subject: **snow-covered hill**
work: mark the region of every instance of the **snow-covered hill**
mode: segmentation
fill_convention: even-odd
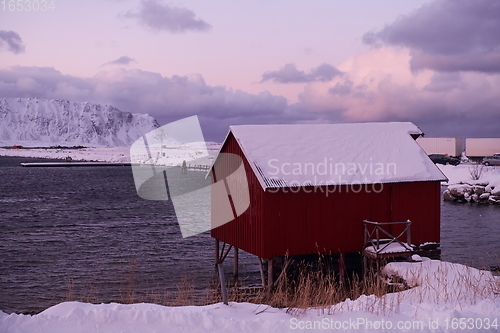
[[[50,100],[35,98],[0,98],[0,146],[16,145],[33,146],[51,146],[55,145],[70,146],[78,145],[89,146],[127,146],[131,144],[142,135],[160,126],[155,119],[147,114],[132,114],[128,112],[123,112],[112,106],[89,102],[82,103],[63,100]]]

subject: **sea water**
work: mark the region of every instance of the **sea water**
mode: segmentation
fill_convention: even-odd
[[[78,300],[92,302],[127,302],[162,301],[174,298],[180,286],[192,285],[198,298],[203,298],[207,286],[214,278],[214,241],[207,232],[193,237],[182,238],[173,207],[169,201],[144,200],[137,195],[130,167],[26,168],[19,166],[21,162],[42,161],[30,158],[0,157],[0,310],[6,312],[37,312],[65,300]],[[500,205],[483,206],[442,202],[441,246],[443,259],[479,267],[500,266],[500,249],[497,244],[500,233]],[[260,276],[257,258],[240,250],[240,274],[249,286],[260,284]],[[226,270],[231,270],[231,263],[226,263]]]

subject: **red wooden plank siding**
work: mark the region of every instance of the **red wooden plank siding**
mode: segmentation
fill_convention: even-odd
[[[211,231],[211,236],[215,238],[242,249],[247,252],[260,256],[262,249],[262,204],[262,196],[264,192],[257,178],[253,172],[241,149],[231,133],[230,134],[221,151],[225,153],[230,153],[238,155],[242,157],[245,167],[250,195],[250,208],[244,213],[232,221]]]

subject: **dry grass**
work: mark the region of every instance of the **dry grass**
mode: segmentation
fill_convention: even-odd
[[[403,290],[407,288],[403,283],[388,285],[385,280],[378,275],[371,272],[361,279],[355,274],[348,279],[341,280],[338,275],[332,273],[327,270],[319,270],[311,265],[302,264],[294,269],[294,273],[286,275],[280,275],[272,288],[246,288],[241,281],[235,286],[228,285],[228,301],[233,302],[248,302],[258,304],[264,304],[278,308],[286,308],[288,313],[299,314],[309,308],[315,308],[321,311],[329,311],[332,305],[342,302],[348,299],[354,300],[363,295],[375,295],[377,300],[383,300],[383,296],[391,292]],[[210,304],[222,301],[218,281],[207,287],[207,296],[202,304]]]
[[[235,283],[231,278],[227,281],[228,298],[229,302],[248,302],[258,304],[266,304],[272,307],[284,308],[293,315],[298,315],[307,309],[314,308],[323,313],[329,313],[339,311],[364,311],[376,314],[384,314],[397,312],[402,302],[430,302],[434,303],[449,302],[455,297],[458,304],[462,302],[470,303],[470,297],[500,297],[500,279],[496,279],[486,288],[480,285],[472,271],[459,277],[460,281],[447,281],[447,272],[436,271],[432,278],[435,284],[426,283],[424,288],[420,288],[413,293],[397,293],[387,297],[391,293],[411,288],[400,278],[393,276],[390,280],[371,271],[361,279],[355,274],[344,280],[327,270],[320,270],[306,264],[295,269],[293,274],[282,274],[271,289],[245,286],[245,280],[239,280]],[[169,306],[204,305],[217,303],[222,301],[218,279],[214,279],[204,290],[203,295],[186,276],[177,283],[177,292],[160,291],[159,286],[145,293],[138,293],[136,286],[137,263],[132,261],[128,270],[128,276],[122,281],[120,302],[127,304],[145,302]],[[97,292],[91,285],[86,287],[87,293],[79,299],[88,302],[97,302]],[[68,283],[66,301],[76,300],[74,289],[74,282],[70,279]],[[367,294],[364,302],[349,302],[356,299]],[[457,286],[461,286],[462,294],[457,294]],[[411,296],[412,300],[404,299]]]
[[[356,275],[344,281],[338,279],[336,276],[319,271],[313,272],[306,269],[299,271],[298,275],[294,280],[284,279],[280,279],[275,287],[270,291],[263,291],[258,296],[257,303],[264,303],[274,307],[283,308],[288,308],[288,311],[297,312],[307,308],[312,308],[327,309],[333,305],[349,299],[353,300],[358,298],[362,295],[374,295],[379,298],[388,293],[396,290],[398,291],[403,289],[403,287],[389,285],[376,274],[372,273],[367,274],[362,280]]]
[[[349,298],[355,299],[362,295],[368,295],[373,294],[379,297],[395,289],[374,274],[370,274],[362,280],[355,276],[351,279],[342,282],[336,275],[315,270],[305,264],[303,268],[296,270],[293,278],[286,277],[284,273],[279,277],[272,289],[257,287],[245,287],[245,280],[239,280],[235,282],[229,278],[227,283],[228,297],[229,302],[250,302],[258,304],[267,304],[273,307],[295,309],[303,309],[313,307],[322,308],[341,302]],[[143,293],[137,292],[137,262],[132,260],[125,271],[124,276],[120,284],[119,302],[126,304],[145,302],[169,306],[204,305],[217,303],[222,301],[219,282],[216,276],[204,290],[204,295],[197,291],[194,284],[186,276],[177,283],[177,292],[160,291],[159,285]],[[84,295],[75,295],[75,284],[71,278],[68,283],[65,301],[73,301],[77,300],[92,303],[100,302],[97,290],[91,285],[86,285]]]

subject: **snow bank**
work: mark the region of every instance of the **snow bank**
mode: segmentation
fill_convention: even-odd
[[[408,303],[423,302],[432,304],[457,306],[476,303],[483,299],[495,298],[500,292],[500,278],[493,276],[491,272],[477,269],[459,264],[430,259],[423,257],[421,262],[395,262],[387,264],[383,269],[382,273],[388,276],[397,276],[403,279],[408,286],[413,288],[400,293]]]
[[[220,303],[204,306],[169,307],[150,304],[103,304],[97,305],[75,302],[60,303],[35,316],[0,313],[0,332],[101,332],[240,332],[244,333],[267,332],[294,332],[299,331],[322,332],[326,331],[359,332],[450,332],[453,323],[458,324],[464,317],[468,324],[467,332],[497,332],[500,318],[500,281],[490,273],[461,265],[424,258],[420,263],[390,263],[384,267],[383,272],[388,275],[402,277],[412,289],[379,297],[374,295],[362,296],[355,300],[347,300],[326,309],[279,309],[264,305],[245,303],[230,303],[228,307]]]
[[[54,333],[59,332],[63,333],[120,332],[188,332],[192,333],[201,332],[283,332],[287,331],[289,316],[282,310],[270,308],[266,306],[246,303],[231,303],[229,307],[220,303],[201,307],[192,306],[182,307],[168,307],[151,304],[135,304],[131,305],[113,304],[105,304],[97,305],[74,302],[68,302],[56,305],[37,315],[31,316],[12,314],[8,316],[4,314],[0,315],[0,332],[27,332],[44,331]]]

